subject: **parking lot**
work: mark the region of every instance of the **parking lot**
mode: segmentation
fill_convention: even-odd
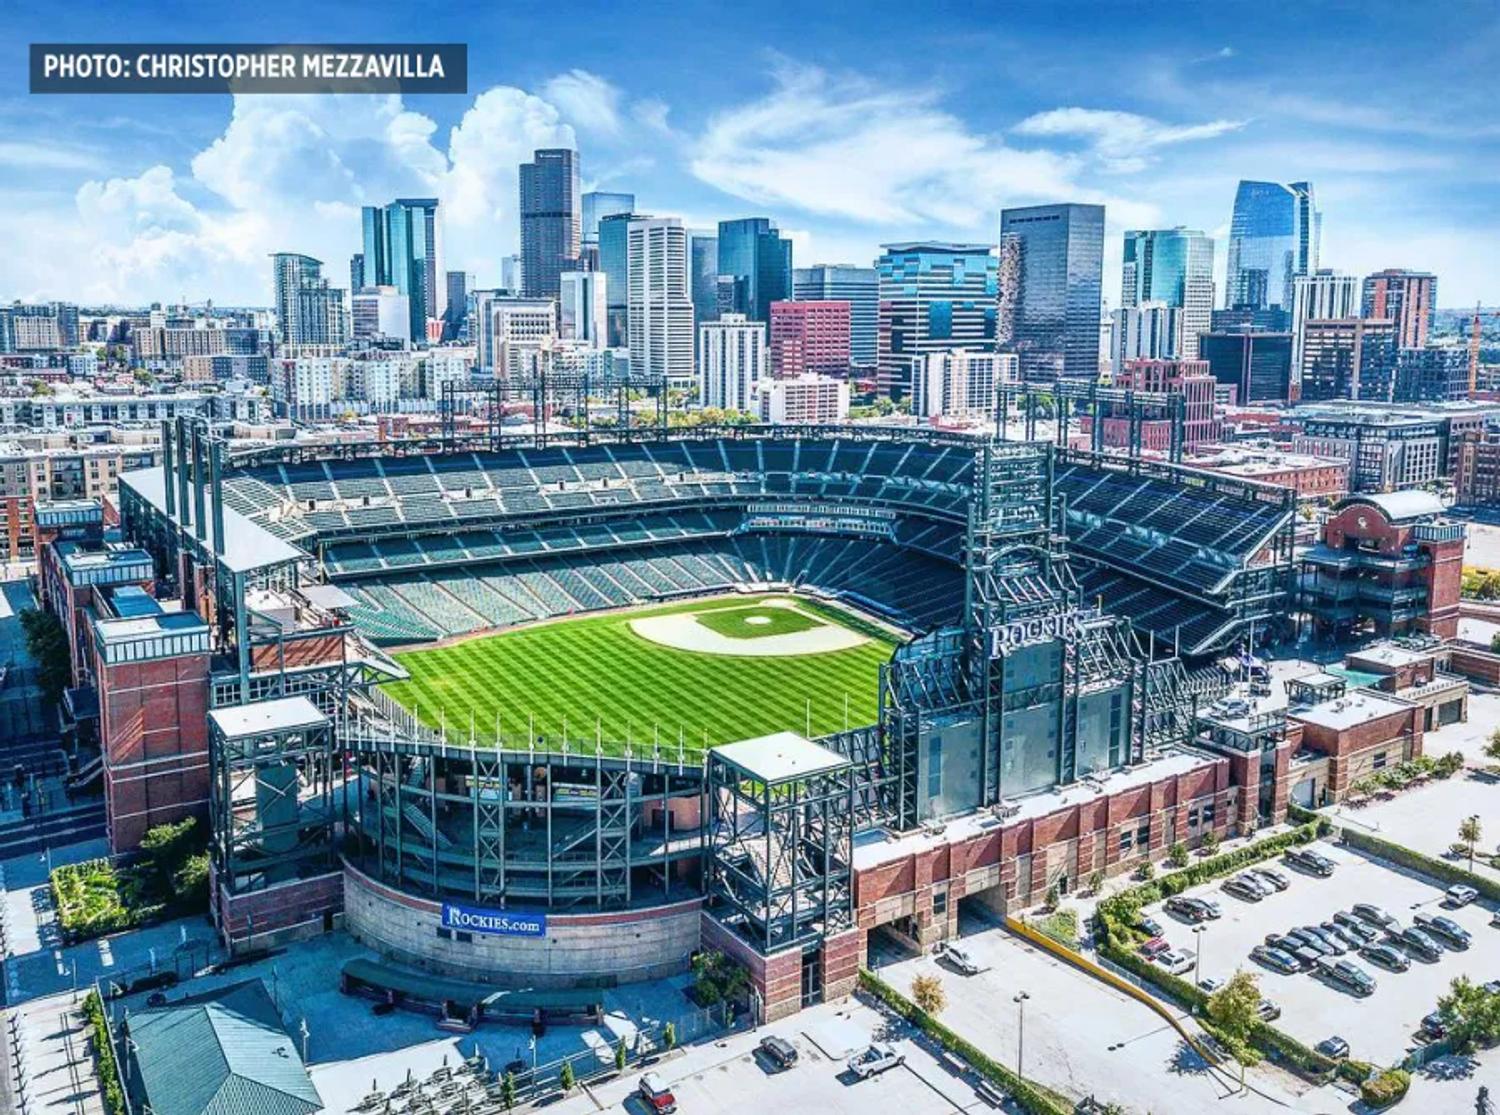
[[[991,1110],[952,1066],[904,1035],[910,1032],[903,1024],[890,1038],[906,1062],[868,1080],[856,1079],[844,1065],[849,1052],[882,1031],[884,1020],[878,1012],[856,1001],[812,1007],[783,1022],[688,1050],[653,1067],[671,1088],[680,1112],[750,1115],[765,1112],[818,1112],[822,1115],[868,1115],[886,1111],[912,1115],[954,1115],[963,1111]],[[593,1115],[600,1110],[648,1115],[647,1105],[636,1093],[641,1074],[633,1071],[550,1106],[561,1115]],[[791,1042],[799,1054],[796,1066],[779,1072],[754,1049],[766,1034],[775,1034]]]
[[[1205,931],[1195,935],[1192,925],[1164,912],[1161,903],[1148,908],[1174,949],[1192,953],[1203,950],[1198,969],[1186,972],[1184,978],[1211,977],[1224,980],[1240,967],[1257,975],[1263,994],[1283,1008],[1277,1026],[1310,1046],[1334,1034],[1347,1039],[1353,1056],[1380,1064],[1397,1062],[1420,1041],[1415,1035],[1422,1018],[1434,1009],[1453,978],[1463,974],[1480,983],[1500,977],[1500,930],[1489,925],[1491,911],[1476,903],[1457,910],[1444,909],[1443,886],[1355,851],[1321,842],[1312,846],[1338,865],[1329,879],[1307,875],[1278,860],[1269,864],[1290,878],[1290,888],[1252,903],[1222,892],[1223,879],[1186,891],[1189,896],[1214,898],[1223,916],[1204,923]],[[1378,905],[1405,927],[1411,925],[1414,913],[1444,914],[1468,930],[1474,939],[1467,951],[1445,948],[1436,962],[1411,957],[1407,972],[1388,971],[1350,951],[1347,957],[1373,976],[1378,987],[1369,997],[1359,998],[1306,973],[1280,974],[1250,959],[1249,952],[1269,934],[1321,923],[1360,901]]]
[[[1476,847],[1473,871],[1500,880],[1500,873],[1487,863],[1500,841],[1500,784],[1474,772],[1399,792],[1388,800],[1374,802],[1358,807],[1338,806],[1326,813],[1335,824],[1349,826],[1437,858],[1447,858],[1468,870],[1468,857],[1448,857],[1449,847],[1458,841],[1457,829],[1464,818],[1479,816],[1484,835]]]

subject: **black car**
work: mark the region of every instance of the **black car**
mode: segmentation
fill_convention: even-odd
[[[1413,922],[1423,931],[1438,938],[1445,945],[1456,948],[1467,948],[1471,942],[1471,936],[1468,931],[1446,916],[1419,913],[1413,916]]]
[[[1329,877],[1334,873],[1335,863],[1327,857],[1310,849],[1294,848],[1285,853],[1285,861],[1300,870],[1321,877]]]
[[[1250,957],[1269,969],[1284,974],[1296,973],[1302,969],[1302,963],[1292,954],[1275,947],[1260,945],[1251,950]]]
[[[798,1053],[795,1047],[788,1041],[775,1035],[768,1035],[759,1042],[758,1050],[780,1070],[789,1069],[795,1065],[798,1059]]]
[[[1197,899],[1180,896],[1174,896],[1167,899],[1164,907],[1167,912],[1183,920],[1196,923],[1206,921],[1212,916],[1206,905]]]
[[[1394,942],[1410,954],[1427,961],[1436,961],[1441,957],[1443,949],[1434,938],[1419,928],[1408,927],[1392,935]]]
[[[1423,1018],[1418,1031],[1422,1036],[1432,1040],[1438,1040],[1445,1036],[1447,1031],[1441,1012],[1435,1010]]]
[[[1320,1041],[1315,1048],[1317,1052],[1329,1058],[1340,1059],[1347,1057],[1349,1053],[1349,1044],[1343,1039],[1335,1035]]]
[[[1360,950],[1360,955],[1367,960],[1391,971],[1402,972],[1409,969],[1411,961],[1399,950],[1389,943],[1371,943]]]

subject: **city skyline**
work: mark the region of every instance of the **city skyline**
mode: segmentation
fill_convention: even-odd
[[[1451,9],[1417,16],[1389,6],[1381,20],[1341,27],[1337,57],[1326,52],[1331,16],[1309,7],[1277,9],[1243,21],[1229,5],[1184,22],[1144,14],[1097,35],[1046,9],[1021,9],[982,28],[886,12],[857,30],[818,24],[790,33],[807,14],[771,5],[695,31],[681,72],[624,66],[633,44],[682,29],[653,11],[606,37],[548,29],[539,13],[473,13],[453,35],[473,46],[469,95],[445,97],[0,98],[7,160],[20,174],[4,188],[3,222],[17,247],[0,271],[7,297],[139,302],[185,297],[228,304],[270,304],[269,278],[256,262],[279,250],[343,261],[357,248],[358,208],[403,196],[438,196],[455,267],[496,285],[501,259],[519,250],[515,169],[541,147],[578,149],[584,190],[632,191],[642,211],[678,216],[691,229],[750,216],[769,216],[794,242],[797,263],[873,263],[881,243],[913,238],[995,243],[1001,207],[1080,202],[1106,205],[1105,296],[1112,304],[1125,228],[1199,227],[1214,238],[1221,301],[1230,212],[1238,180],[1315,181],[1325,219],[1320,264],[1360,275],[1398,266],[1440,274],[1445,308],[1500,301],[1481,246],[1500,225],[1488,188],[1500,163],[1500,132],[1467,122],[1482,106],[1482,44],[1497,26]],[[43,17],[17,13],[17,40],[60,38],[98,22],[86,7]],[[1386,102],[1427,103],[1416,90],[1441,81],[1444,113],[1370,107],[1354,93],[1373,81],[1415,94]],[[201,37],[274,36],[290,11],[275,4],[231,29],[209,14]],[[139,12],[131,34],[172,38],[170,10]],[[1105,53],[1132,57],[1144,79],[1120,84],[1098,62]],[[530,44],[525,56],[480,49],[508,34]],[[370,11],[367,30],[378,38],[387,17]],[[794,44],[816,38],[818,56],[799,56]],[[980,66],[987,51],[1002,65]]]

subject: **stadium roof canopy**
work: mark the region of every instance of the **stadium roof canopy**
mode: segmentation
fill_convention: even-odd
[[[330,722],[305,695],[285,698],[214,710],[208,716],[228,740],[271,732],[320,727]]]
[[[774,784],[802,779],[844,768],[851,764],[848,759],[793,732],[786,731],[718,746],[713,749],[714,754],[735,766],[749,776],[767,784]]]
[[[257,523],[228,507],[224,507],[224,550],[222,559],[232,573],[241,573],[295,562],[308,558],[306,553],[286,542]],[[164,470],[158,466],[122,472],[118,479],[165,515],[166,509]],[[213,549],[213,519],[209,516],[204,531],[206,548]]]
[[[324,1105],[262,982],[254,979],[161,1007],[132,1012],[128,1019],[128,1077],[138,1110],[148,1108],[155,1115],[305,1115],[322,1110]]]

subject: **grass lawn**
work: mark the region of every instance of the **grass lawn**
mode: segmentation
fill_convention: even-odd
[[[753,606],[744,608],[717,608],[706,611],[695,617],[698,624],[726,637],[741,639],[749,639],[800,632],[824,626],[825,622],[799,610],[780,607]]]
[[[869,642],[852,649],[797,657],[741,657],[680,651],[642,639],[629,629],[630,619],[672,612],[795,615],[780,608],[756,609],[765,598],[734,597],[665,606],[643,611],[578,618],[396,655],[412,678],[384,686],[389,695],[436,727],[445,713],[450,736],[466,738],[472,721],[479,738],[494,741],[498,715],[501,733],[511,745],[524,747],[529,718],[550,747],[561,743],[565,717],[568,738],[575,746],[593,742],[599,721],[606,745],[631,740],[639,750],[656,736],[674,748],[680,734],[691,750],[786,729],[804,733],[809,701],[813,736],[844,729],[847,696],[848,726],[871,724],[877,715],[878,668],[889,658],[898,640],[849,615],[814,602],[799,600],[798,607],[826,622],[847,625],[871,637]]]

